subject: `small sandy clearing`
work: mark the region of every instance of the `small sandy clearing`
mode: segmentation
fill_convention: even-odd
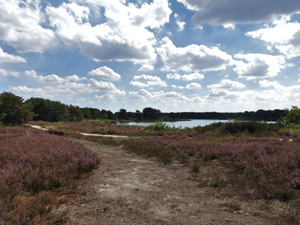
[[[259,209],[257,205],[253,207],[246,203],[241,203],[239,208],[235,209],[233,202],[235,197],[219,198],[216,190],[212,187],[199,187],[196,182],[192,178],[191,172],[185,167],[179,164],[164,165],[151,159],[146,159],[126,152],[119,147],[113,147],[101,146],[91,142],[85,141],[80,141],[88,148],[97,154],[101,161],[99,168],[93,171],[91,175],[80,182],[78,189],[86,193],[86,194],[67,204],[63,205],[52,212],[55,217],[60,217],[63,215],[68,218],[68,224],[85,224],[94,225],[101,224],[106,225],[123,224],[134,225],[151,224],[156,225],[165,224],[176,225],[182,224],[186,225],[209,224],[275,224],[264,210]]]

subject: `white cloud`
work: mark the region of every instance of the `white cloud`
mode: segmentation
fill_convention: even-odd
[[[182,80],[186,81],[197,80],[204,79],[204,75],[202,74],[197,73],[194,73],[190,74],[186,74],[181,77]]]
[[[56,48],[58,44],[57,38],[52,30],[43,27],[42,24],[46,22],[45,16],[41,10],[38,0],[34,1],[8,0],[0,1],[0,39],[4,41],[11,46],[18,49],[29,52],[43,52],[48,50],[52,50]]]
[[[31,70],[29,71],[25,71],[24,74],[29,77],[35,78],[39,77],[38,76],[35,70]]]
[[[233,70],[241,77],[243,77],[249,79],[263,78],[270,77],[274,77],[276,76],[283,70],[287,67],[292,65],[286,64],[286,62],[285,57],[280,55],[276,56],[263,54],[236,54],[234,57],[238,59],[241,59],[245,61],[236,61],[235,64],[236,67]]]
[[[278,21],[274,23],[275,25],[254,31],[246,33],[248,36],[262,40],[270,44],[280,51],[283,54],[289,59],[291,58],[298,57],[300,54],[300,23],[294,22],[287,22],[288,18],[284,20],[279,22]]]
[[[102,101],[107,102],[112,102],[116,101],[115,96],[110,94],[106,94],[104,95],[100,95],[102,96],[95,95],[96,99],[101,102],[104,102]]]
[[[265,22],[271,21],[279,16],[284,15],[290,15],[300,11],[300,2],[297,0],[290,0],[288,3],[284,1],[280,0],[246,0],[242,1],[230,0],[217,1],[211,0],[176,0],[183,3],[187,7],[192,10],[197,10],[197,13],[193,16],[192,21],[196,24],[201,24],[208,23],[212,25],[216,25],[237,24],[242,23]]]
[[[172,88],[179,89],[184,89],[186,87],[181,86],[171,85]]]
[[[4,77],[8,76],[15,77],[19,77],[19,75],[20,73],[16,71],[10,71],[2,69],[0,69],[0,77]]]
[[[186,85],[186,89],[192,90],[193,89],[200,89],[201,87],[201,85],[197,83],[191,83]]]
[[[17,86],[15,87],[10,87],[11,91],[17,94],[21,95],[26,98],[37,97],[49,98],[53,98],[53,96],[47,93],[42,89],[44,88],[30,88],[26,86]]]
[[[0,69],[0,78],[2,76],[3,77],[8,75],[7,71],[3,69]]]
[[[224,90],[236,89],[245,88],[245,85],[237,81],[233,81],[228,79],[224,79],[218,84],[208,85],[209,88],[214,89],[226,89]]]
[[[25,59],[19,56],[14,56],[16,55],[9,54],[3,51],[3,50],[0,46],[0,63],[4,62],[15,63],[25,63],[26,61]]]
[[[199,7],[198,6],[200,2],[198,1],[200,0],[177,0],[177,1],[182,3],[190,10],[195,11],[199,10]]]
[[[130,3],[126,6],[124,2],[117,1],[75,0],[70,4],[64,3],[58,8],[48,6],[46,10],[49,17],[50,25],[55,29],[56,33],[63,43],[72,48],[78,48],[86,55],[97,61],[108,61],[112,60],[121,61],[140,61],[141,63],[145,61],[156,61],[155,47],[156,42],[154,33],[147,28],[158,29],[169,21],[169,17],[171,13],[167,0],[155,0],[150,4],[145,3],[139,8]],[[88,9],[96,10],[101,8],[105,8],[104,19],[100,24],[91,25],[89,18],[92,11]],[[98,14],[102,13],[99,10]]]
[[[181,79],[181,75],[177,73],[173,73],[171,74],[167,74],[166,78],[167,76],[167,79],[171,79],[180,80]]]
[[[183,80],[186,81],[199,80],[204,79],[204,75],[196,72],[197,73],[187,74],[181,75],[177,73],[167,74],[167,79]]]
[[[156,102],[160,102],[166,104],[168,103],[168,105],[181,102],[184,101],[189,101],[189,99],[181,94],[174,91],[168,92],[159,91],[157,92],[150,92],[144,89],[141,89],[137,92],[129,92],[129,98],[132,99],[136,99],[141,100],[145,102],[149,102],[153,101]]]
[[[139,71],[151,71],[155,69],[153,65],[145,63],[145,64],[142,65],[140,69],[137,70]]]
[[[40,81],[42,82],[49,83],[63,83],[64,81],[64,79],[59,77],[60,76],[58,76],[54,74],[50,75],[48,75],[44,77],[40,77]]]
[[[29,70],[31,71],[26,71],[23,73],[27,76],[37,80],[38,81],[42,83],[61,83],[65,82],[65,79],[62,78],[57,75],[53,74],[51,75],[43,76],[37,75],[36,71],[34,70]]]
[[[216,47],[209,48],[203,45],[191,45],[181,48],[177,48],[168,37],[164,37],[161,43],[161,46],[157,48],[157,52],[159,53],[164,64],[163,70],[168,71],[178,71],[178,70],[190,72],[193,71],[216,71],[226,69],[226,66],[231,65],[232,57],[226,53],[222,51]]]
[[[64,79],[55,74],[44,76],[39,75],[33,70],[29,71],[25,71],[24,74],[29,77],[30,77],[43,84],[48,85],[43,88],[47,93],[51,93],[53,95],[75,96],[80,94],[101,93],[117,96],[125,96],[126,92],[118,89],[113,83],[109,82],[99,81],[95,79],[88,79],[84,77],[80,78],[76,75],[69,76]]]
[[[158,86],[165,87],[167,86],[166,82],[161,80],[162,79],[156,76],[152,76],[143,74],[144,75],[135,76],[133,77],[133,81],[130,82],[131,85],[137,87],[142,88],[154,86]]]
[[[101,67],[96,69],[89,72],[88,75],[89,75],[105,80],[112,81],[116,81],[120,79],[121,77],[118,73],[114,72],[111,68],[104,66]]]
[[[172,12],[168,4],[168,0],[155,0],[150,4],[146,3],[142,4],[140,8],[138,8],[133,4],[129,4],[130,14],[130,19],[133,21],[133,25],[143,27],[148,27],[153,29],[155,28],[159,28],[164,25],[164,24],[169,22],[169,18]]]
[[[271,88],[269,87],[278,88],[283,88],[285,87],[278,83],[280,82],[277,81],[262,80],[260,80],[262,81],[259,81],[259,85],[263,88]]]
[[[174,14],[174,16],[176,20],[175,19],[177,26],[178,24],[178,29],[179,31],[183,31],[184,29],[184,27],[186,23],[182,21],[178,18],[178,14]]]
[[[71,75],[73,76],[68,76],[64,79],[68,82],[70,82],[75,81],[75,82],[79,81],[83,79],[87,79],[85,78],[80,78],[76,75]]]

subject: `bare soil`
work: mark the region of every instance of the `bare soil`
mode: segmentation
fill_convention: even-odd
[[[65,218],[67,224],[111,225],[118,224],[138,225],[147,224],[159,225],[168,224],[172,225],[223,224],[281,224],[277,219],[284,211],[283,203],[276,201],[269,201],[249,200],[240,197],[238,190],[234,190],[230,184],[224,185],[220,184],[222,176],[226,177],[227,171],[218,165],[200,165],[199,173],[194,176],[187,167],[175,162],[170,165],[164,165],[152,159],[148,159],[126,152],[121,147],[112,147],[104,146],[88,141],[80,141],[88,148],[97,154],[101,161],[99,167],[88,176],[79,182],[79,190],[85,194],[78,197],[73,201],[63,205],[53,211],[52,216],[58,218]]]

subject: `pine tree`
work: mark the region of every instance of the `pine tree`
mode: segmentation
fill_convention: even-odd
[[[33,114],[32,110],[32,106],[29,104],[24,103],[24,99],[9,92],[4,92],[0,94],[0,120],[1,120],[3,124],[10,125],[17,125],[22,124],[32,119]]]

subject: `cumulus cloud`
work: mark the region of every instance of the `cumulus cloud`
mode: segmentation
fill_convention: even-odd
[[[157,52],[159,53],[164,64],[163,70],[168,71],[176,71],[178,70],[190,72],[193,71],[216,71],[226,69],[226,66],[231,65],[232,57],[226,53],[215,47],[210,48],[206,46],[202,45],[191,45],[181,48],[177,48],[168,37],[164,37],[162,41],[160,47],[157,48]]]
[[[114,72],[111,68],[104,66],[99,68],[98,68],[89,72],[88,75],[95,76],[93,77],[99,78],[105,80],[112,81],[116,81],[120,79],[121,77],[118,73]]]
[[[47,93],[42,89],[44,88],[30,88],[26,86],[18,86],[14,87],[10,87],[11,91],[17,94],[21,95],[26,98],[35,97],[49,98],[52,99],[53,97],[53,96]]]
[[[284,88],[284,86],[283,86],[277,81],[261,80],[260,82],[259,80],[259,85],[263,88],[268,88],[272,87],[277,89],[280,88]]]
[[[172,74],[168,74],[166,75],[167,79],[171,79],[180,80],[181,79],[181,75],[177,73],[170,73]]]
[[[180,31],[184,30],[184,27],[186,23],[182,21],[178,18],[178,14],[174,14],[175,20],[176,18],[176,23],[178,26],[178,30]]]
[[[193,89],[200,89],[201,87],[201,85],[197,83],[191,83],[186,85],[186,89],[192,90]]]
[[[155,0],[150,4],[146,3],[142,4],[140,8],[137,8],[133,3],[129,4],[130,14],[130,18],[133,22],[132,21],[133,25],[141,27],[148,27],[153,29],[155,28],[159,28],[164,24],[169,22],[169,16],[170,16],[172,12],[170,8],[169,9],[168,1],[166,0]]]
[[[244,1],[228,0],[217,1],[211,0],[177,0],[183,3],[187,7],[192,10],[197,10],[196,14],[193,16],[192,20],[195,24],[199,24],[208,23],[213,25],[237,24],[242,23],[265,22],[273,20],[279,16],[284,15],[290,15],[300,11],[300,2],[297,0],[290,0],[288,3],[284,1],[280,0],[242,0]]]
[[[279,55],[275,56],[271,55],[261,54],[236,54],[234,57],[238,59],[241,59],[245,61],[236,61],[235,64],[236,67],[233,70],[241,77],[249,79],[263,78],[270,77],[274,77],[276,76],[283,70],[287,67],[292,65],[286,64],[285,56]]]
[[[171,85],[172,88],[179,89],[184,89],[186,87],[181,86]]]
[[[218,84],[208,85],[209,88],[213,89],[217,90],[216,89],[220,90],[221,89],[225,90],[236,89],[245,88],[245,85],[237,81],[233,81],[228,79],[224,79]]]
[[[204,79],[204,75],[196,72],[197,73],[187,74],[181,75],[177,73],[175,73],[167,74],[167,79],[183,80],[186,81],[199,80]]]
[[[43,27],[42,24],[46,22],[46,18],[44,14],[41,10],[38,0],[36,1],[8,0],[0,1],[0,39],[4,41],[11,46],[18,49],[29,52],[43,52],[49,50],[55,49],[58,45],[58,41],[53,31],[50,29]]]
[[[25,63],[26,61],[25,59],[19,56],[14,56],[16,55],[9,54],[3,51],[3,50],[0,45],[0,63],[6,62],[13,63]]]
[[[162,79],[156,76],[152,76],[143,74],[144,75],[135,76],[133,77],[133,81],[130,82],[131,85],[136,87],[143,88],[147,87],[156,86],[166,87],[167,85],[165,81],[161,80]]]
[[[252,38],[256,38],[266,42],[270,44],[277,49],[289,59],[300,56],[300,23],[294,22],[288,22],[287,23],[288,19],[280,22],[276,22],[271,26],[254,31],[246,33],[246,35],[252,37]]]
[[[70,75],[72,76],[68,76],[64,79],[68,82],[73,82],[71,81],[77,82],[81,80],[85,80],[87,79],[83,77],[81,78],[80,78],[76,75]]]
[[[108,94],[104,94],[106,95],[100,95],[102,96],[95,95],[96,99],[101,102],[112,102],[116,101],[116,99],[114,95]]]
[[[138,69],[138,71],[151,71],[155,69],[153,65],[145,63],[143,63],[141,67],[141,68]]]
[[[165,103],[177,103],[183,101],[188,101],[189,99],[181,94],[174,91],[168,92],[159,91],[157,92],[151,92],[144,89],[141,89],[137,92],[129,92],[129,98],[131,99],[135,99],[145,101],[155,101]]]
[[[29,70],[31,71],[26,71],[23,73],[27,76],[37,80],[40,82],[45,83],[61,83],[65,82],[65,79],[62,78],[57,75],[54,74],[45,76],[41,76],[37,74],[35,70]]]
[[[43,84],[47,84],[44,88],[47,93],[51,93],[53,95],[58,95],[75,96],[80,94],[103,93],[104,95],[107,94],[114,96],[123,96],[127,93],[119,89],[111,82],[99,81],[93,78],[89,79],[82,77],[80,78],[76,75],[68,76],[65,78],[60,77],[54,74],[45,76],[38,75],[34,69],[29,71],[25,71],[24,74],[29,77]]]
[[[40,81],[47,83],[63,83],[64,81],[64,79],[59,77],[60,76],[58,76],[54,74],[50,75],[48,75],[44,77],[40,77]]]
[[[59,38],[68,46],[74,48],[78,48],[86,55],[97,61],[108,61],[112,60],[121,61],[156,61],[156,55],[154,46],[156,43],[154,33],[147,28],[158,29],[169,21],[169,17],[171,13],[167,0],[154,0],[151,4],[145,3],[139,8],[132,4],[125,5],[125,2],[116,1],[75,0],[71,4],[64,3],[57,8],[48,6],[46,10],[49,17],[50,25],[54,28]],[[104,15],[105,19],[102,23],[91,25],[89,20],[90,12],[90,8],[94,10],[102,8],[106,9]]]
[[[8,75],[7,71],[3,69],[0,69],[0,78],[2,76],[3,77]]]
[[[4,77],[8,76],[15,77],[19,77],[19,75],[20,73],[16,71],[12,71],[1,69],[0,70],[0,77]]]

